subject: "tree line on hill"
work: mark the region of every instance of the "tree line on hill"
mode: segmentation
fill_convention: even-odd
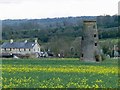
[[[2,32],[2,36],[3,40],[15,39],[18,40],[16,39],[30,38],[28,39],[38,38],[38,42],[42,44],[44,48],[41,49],[44,51],[51,50],[54,54],[63,53],[68,57],[78,57],[80,53],[80,49],[77,48],[80,48],[80,37],[82,36],[83,24],[83,20],[96,20],[98,28],[99,36],[100,39],[112,38],[116,38],[120,37],[120,33],[118,33],[118,17],[117,15],[109,16],[111,15],[107,15],[105,16],[90,16],[72,17],[55,18],[39,19],[27,19],[9,20],[3,20],[2,23],[2,28],[3,28]]]
[[[3,39],[7,39],[14,38],[12,39],[21,38],[38,38],[43,42],[47,42],[52,38],[57,36],[58,37],[63,37],[65,36],[70,37],[74,37],[72,38],[78,37],[82,35],[82,26],[83,20],[97,20],[98,27],[99,33],[100,38],[113,38],[118,37],[120,36],[118,32],[117,34],[118,20],[118,19],[117,15],[111,16],[107,15],[105,16],[96,16],[98,17],[93,16],[89,16],[75,17],[57,18],[49,19],[51,18],[43,19],[34,19],[26,20],[28,19],[18,20],[3,20],[2,22],[3,30],[2,35]]]

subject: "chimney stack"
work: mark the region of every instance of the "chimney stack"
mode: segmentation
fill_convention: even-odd
[[[13,39],[10,39],[10,43],[13,43]]]
[[[26,43],[29,41],[25,40],[25,44]]]
[[[35,39],[35,43],[37,43],[37,39]]]

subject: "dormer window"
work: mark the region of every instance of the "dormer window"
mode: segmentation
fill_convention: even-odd
[[[34,46],[34,44],[31,45]]]

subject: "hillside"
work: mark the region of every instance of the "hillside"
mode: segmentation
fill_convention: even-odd
[[[120,36],[119,33],[117,33],[118,22],[117,17],[116,15],[112,16],[107,15],[105,16],[90,16],[72,17],[55,18],[39,19],[28,19],[10,20],[3,20],[3,34],[2,32],[3,39],[7,39],[14,38],[12,39],[32,38],[39,38],[40,41],[44,42],[48,42],[53,38],[59,37],[57,38],[66,37],[75,38],[81,36],[82,34],[82,24],[83,20],[97,20],[98,27],[99,33],[100,38],[115,38]]]

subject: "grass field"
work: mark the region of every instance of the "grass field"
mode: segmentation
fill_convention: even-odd
[[[37,60],[29,59],[18,59],[14,60],[10,59],[9,60],[3,59],[2,64],[2,87],[5,88],[118,88],[118,60],[112,59],[107,60],[100,63],[91,63],[79,61],[79,59],[72,58],[66,59],[68,58],[62,59],[52,58],[54,59],[35,59]]]

